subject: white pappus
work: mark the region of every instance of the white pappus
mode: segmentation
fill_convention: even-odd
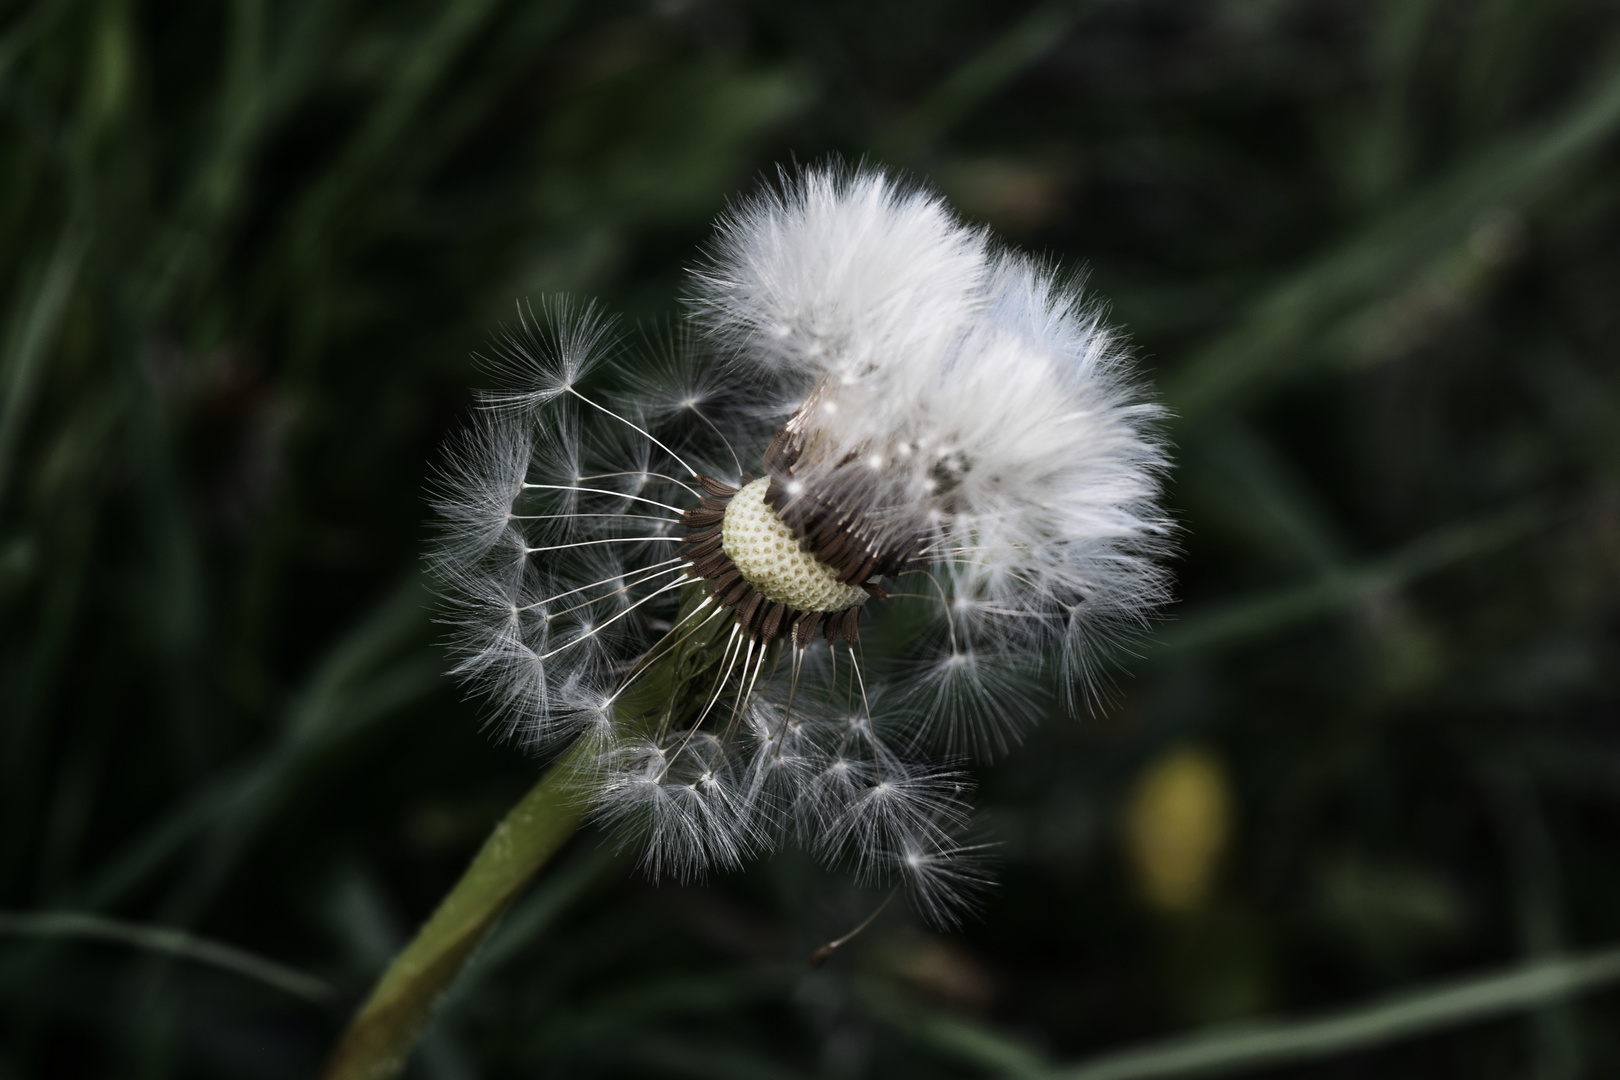
[[[457,673],[490,693],[508,735],[532,745],[578,736],[593,755],[595,812],[641,830],[651,870],[683,876],[738,862],[792,834],[829,862],[853,865],[863,881],[903,881],[924,915],[948,924],[984,878],[960,838],[969,816],[963,754],[1003,751],[1041,708],[1042,688],[1056,682],[1072,708],[1085,699],[1097,659],[1120,633],[1139,627],[1168,596],[1163,556],[1171,527],[1156,506],[1167,453],[1121,341],[1076,289],[1057,285],[1051,270],[958,221],[939,198],[875,172],[830,168],[790,176],[723,216],[707,261],[693,274],[693,316],[673,345],[631,360],[597,310],[552,303],[502,342],[500,368],[508,389],[490,394],[435,485],[442,534],[433,558],[456,631]],[[687,700],[628,709],[636,685],[706,656]]]

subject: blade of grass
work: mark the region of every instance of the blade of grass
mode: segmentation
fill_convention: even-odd
[[[38,42],[56,20],[66,13],[73,5],[73,0],[50,0],[46,3],[37,4],[15,23],[6,34],[0,37],[0,87],[4,86],[17,59]]]
[[[284,739],[234,789],[181,882],[173,888],[162,910],[167,920],[182,925],[198,917],[314,757],[329,750],[334,744],[422,696],[442,682],[437,659],[426,653],[409,657],[365,679],[381,658],[414,643],[427,624],[427,598],[420,579],[413,576],[331,652],[305,691],[291,704],[284,721]]]
[[[620,1042],[615,1048],[613,1059],[643,1066],[659,1075],[696,1077],[700,1080],[806,1080],[811,1074],[790,1068],[736,1044],[707,1041],[701,1042],[659,1034],[637,1032],[632,1038]]]
[[[1369,36],[1368,66],[1374,77],[1376,101],[1345,146],[1352,154],[1342,165],[1358,197],[1369,202],[1384,197],[1407,180],[1413,157],[1412,93],[1437,5],[1433,0],[1388,0],[1377,6],[1378,13]]]
[[[384,181],[368,185],[391,150],[403,139],[434,91],[500,7],[499,0],[452,0],[442,6],[438,18],[398,46],[401,58],[351,136],[300,196],[248,293],[247,305],[256,320],[277,311],[289,314],[285,392],[294,400],[315,402],[323,399],[317,376],[336,297],[349,272],[341,259],[367,237],[360,231],[376,217],[368,211],[383,200],[393,176],[390,168]],[[260,681],[257,670],[264,628],[270,624],[282,563],[297,531],[293,494],[284,489],[269,511],[242,574],[238,619],[242,641],[237,662],[250,683]],[[296,462],[309,435],[308,425],[294,423],[284,440],[284,454]]]
[[[980,1025],[940,1014],[911,1001],[886,984],[866,980],[855,984],[858,995],[887,1023],[943,1056],[1009,1076],[1046,1080],[1156,1080],[1169,1077],[1219,1075],[1310,1061],[1409,1039],[1544,1006],[1620,982],[1620,949],[1607,949],[1578,957],[1544,961],[1490,974],[1451,980],[1307,1020],[1243,1022],[1204,1033],[1179,1036],[1098,1056],[1075,1065],[1051,1067],[1034,1047]]]
[[[406,174],[418,177],[443,163],[479,123],[485,120],[522,72],[533,65],[535,55],[548,46],[567,24],[577,5],[576,0],[552,0],[520,11],[518,18],[503,21],[500,39],[480,60],[476,77],[458,82],[453,96],[446,98],[424,122],[414,126],[407,150],[408,157],[394,167]]]
[[[1535,510],[1518,508],[1485,520],[1444,528],[1421,538],[1376,562],[1323,577],[1310,583],[1197,611],[1159,632],[1150,654],[1156,657],[1254,639],[1332,613],[1354,603],[1466,559],[1501,549],[1527,534],[1540,520]]]
[[[857,997],[884,1022],[945,1057],[977,1066],[1005,1076],[1034,1078],[1050,1075],[1051,1065],[1042,1053],[1021,1041],[974,1022],[940,1013],[917,1002],[890,983],[859,977],[851,981],[850,987]]]
[[[245,950],[170,927],[142,925],[83,912],[0,912],[0,934],[32,938],[45,937],[113,942],[217,967],[243,976],[295,996],[318,1003],[330,997],[332,988],[320,979]]]
[[[1465,40],[1466,51],[1458,68],[1457,105],[1466,130],[1481,130],[1496,121],[1523,91],[1526,77],[1533,71],[1537,57],[1545,51],[1545,35],[1567,6],[1560,0],[1487,0],[1474,6]]]
[[[1243,1024],[1205,1034],[1179,1037],[1101,1056],[1048,1074],[1055,1080],[1149,1080],[1153,1078],[1217,1075],[1315,1060],[1384,1045],[1535,1008],[1620,982],[1620,949],[1609,949],[1570,959],[1547,961],[1491,974],[1448,981],[1314,1019]]]
[[[158,713],[168,723],[172,758],[189,779],[198,779],[215,763],[216,737],[211,718],[211,682],[206,675],[210,599],[204,572],[202,544],[194,508],[187,498],[174,426],[156,385],[142,365],[143,328],[135,318],[123,283],[110,275],[102,282],[103,314],[108,323],[109,345],[129,410],[123,433],[140,496],[135,504],[145,540],[144,564],[132,577],[141,608],[142,643],[161,675],[165,696]]]
[[[327,69],[334,28],[348,4],[338,2],[297,5],[277,41],[264,0],[233,0],[223,33],[223,62],[217,114],[207,145],[196,157],[186,192],[152,250],[149,273],[135,276],[141,310],[149,319],[166,316],[178,289],[207,289],[231,238],[231,232],[249,189],[250,169],[276,125],[317,89],[316,75]]]
[[[325,280],[333,250],[341,245],[339,237],[351,232],[333,221],[336,215],[363,187],[389,149],[400,141],[432,92],[499,7],[499,0],[448,0],[437,19],[399,47],[404,58],[341,153],[294,210],[286,232],[290,246],[285,258],[295,273],[315,274],[314,281]],[[325,307],[308,301],[319,299],[318,289],[300,305],[295,337],[290,351],[293,383],[306,385],[312,380],[325,330]]]
[[[95,872],[89,882],[68,899],[78,909],[101,909],[118,903],[201,835],[210,838],[176,897],[206,897],[245,850],[256,829],[311,764],[335,744],[414,701],[442,683],[436,661],[423,655],[372,672],[416,639],[427,626],[422,582],[414,575],[334,645],[289,706],[283,720],[281,740],[254,759],[199,785]],[[37,950],[0,966],[0,986],[30,978],[46,955]]]
[[[66,688],[63,674],[75,656],[75,633],[91,609],[89,583],[96,556],[96,531],[103,515],[99,498],[61,498],[62,494],[95,492],[105,447],[118,422],[123,405],[115,392],[84,396],[79,407],[55,434],[50,466],[36,475],[34,496],[57,511],[31,523],[36,532],[29,540],[39,553],[34,573],[40,591],[23,662],[6,672],[0,690],[6,700],[4,723],[0,725],[0,884],[0,894],[7,893],[22,877],[29,848],[39,849],[33,826],[42,808],[38,800],[46,773],[33,764],[50,736],[49,711]]]
[[[1033,9],[939,85],[905,117],[874,139],[874,150],[878,157],[897,162],[911,159],[1063,41],[1093,4],[1082,0],[1051,0]]]
[[[1481,761],[1478,766],[1514,887],[1520,942],[1528,959],[1555,959],[1565,951],[1561,874],[1554,842],[1541,808],[1540,799],[1523,767],[1503,755],[1494,755]],[[1536,1080],[1571,1080],[1582,1073],[1584,1051],[1580,1019],[1568,1000],[1552,1002],[1534,1011],[1529,1018]]]
[[[1463,241],[1487,213],[1505,207],[1521,207],[1548,193],[1563,177],[1578,168],[1620,125],[1620,64],[1611,60],[1587,92],[1553,121],[1499,140],[1283,281],[1258,300],[1238,324],[1167,375],[1161,382],[1163,397],[1185,425],[1193,423],[1278,378],[1308,350],[1310,337],[1332,318],[1389,293]]]
[[[335,742],[359,733],[363,728],[418,700],[442,681],[436,665],[427,661],[395,665],[373,681],[354,687],[355,698],[369,704],[348,712],[340,729],[325,733],[324,737],[285,743],[195,791],[96,875],[81,901],[97,908],[116,903],[198,836],[211,830],[235,837],[229,848],[239,853],[252,828],[269,806],[284,799],[290,786],[306,766]],[[217,852],[212,861],[223,861]],[[219,876],[217,868],[208,877]]]
[[[800,963],[755,965],[714,974],[677,974],[644,982],[597,997],[578,1008],[564,1012],[548,1024],[552,1034],[538,1041],[545,1045],[584,1044],[609,1039],[619,1032],[641,1026],[654,1017],[679,1013],[725,1013],[754,1002],[785,999],[808,974]]]
[[[31,288],[19,290],[17,307],[11,316],[4,354],[0,356],[0,436],[0,510],[4,507],[15,452],[37,391],[42,364],[53,345],[84,260],[91,235],[75,217],[64,226],[51,253],[37,272]]]
[[[1265,439],[1236,417],[1224,417],[1197,431],[1183,448],[1183,484],[1196,484],[1203,478],[1221,512],[1239,522],[1246,535],[1322,576],[1340,572],[1348,562],[1347,543],[1308,482]]]

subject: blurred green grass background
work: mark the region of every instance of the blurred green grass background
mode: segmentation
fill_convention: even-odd
[[[782,163],[841,156],[911,171],[1011,240],[1088,273],[1176,411],[1180,602],[1090,720],[1050,719],[1010,758],[982,770],[983,835],[998,842],[999,885],[963,934],[940,937],[894,909],[819,973],[804,958],[877,902],[790,853],[701,886],[650,886],[598,835],[586,833],[509,917],[456,987],[410,1071],[433,1080],[508,1076],[889,1077],[1194,1075],[1571,1078],[1620,1072],[1613,945],[1620,942],[1620,51],[1620,9],[1602,0],[1099,0],[1085,3],[398,0],[46,0],[0,6],[0,1077],[308,1077],[367,986],[541,766],[485,738],[479,709],[445,679],[420,570],[426,474],[481,378],[471,358],[522,297],[589,293],[649,327],[677,316],[683,271],[725,200]],[[1229,1030],[1230,1020],[1320,1015],[1322,1024]]]

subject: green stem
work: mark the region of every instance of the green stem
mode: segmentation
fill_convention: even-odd
[[[436,1005],[475,950],[530,881],[572,837],[589,809],[589,780],[597,766],[593,748],[580,739],[496,827],[467,870],[405,950],[394,960],[352,1021],[328,1060],[321,1080],[389,1080],[400,1073]],[[613,708],[615,721],[630,733],[646,733],[661,715],[686,720],[707,694],[733,624],[731,618],[701,618],[709,602],[705,585],[695,582],[686,590],[674,630],[647,654],[655,659]]]
[[[441,995],[448,989],[472,953],[527,884],[574,835],[587,809],[581,782],[592,758],[579,744],[565,754],[495,828],[467,870],[405,950],[398,955],[372,991],[329,1058],[321,1075],[324,1080],[386,1080],[399,1075]]]

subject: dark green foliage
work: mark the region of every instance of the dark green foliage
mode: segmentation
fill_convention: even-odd
[[[1463,1008],[1445,1030],[1286,1066],[1270,1075],[1572,1078],[1620,1069],[1605,946],[1620,941],[1620,302],[1620,17],[1598,0],[1096,0],[1090,3],[613,3],[46,0],[0,8],[0,910],[0,1077],[310,1076],[356,1002],[540,766],[480,734],[481,710],[445,679],[420,566],[431,464],[482,377],[471,358],[524,296],[590,293],[649,328],[677,316],[681,277],[719,208],[779,164],[838,155],[912,170],[1010,239],[1080,270],[1129,331],[1177,417],[1180,601],[1086,722],[1050,718],[1008,759],[980,769],[984,839],[999,842],[998,888],[959,937],[928,934],[896,905],[818,973],[804,960],[878,904],[791,852],[707,886],[650,885],[589,830],[515,908],[453,991],[412,1069],[420,1076],[906,1077],[1030,1073],[1229,1018],[1341,1009],[1459,976],[1578,954],[1593,996],[1569,999],[1510,978],[1514,1006]],[[1147,903],[1121,839],[1138,776],[1185,744],[1216,761],[1231,802],[1231,835],[1208,893],[1176,914]],[[331,985],[323,1001],[287,992],[286,967]],[[1395,1027],[1453,1000],[1430,994],[1393,1012]]]

